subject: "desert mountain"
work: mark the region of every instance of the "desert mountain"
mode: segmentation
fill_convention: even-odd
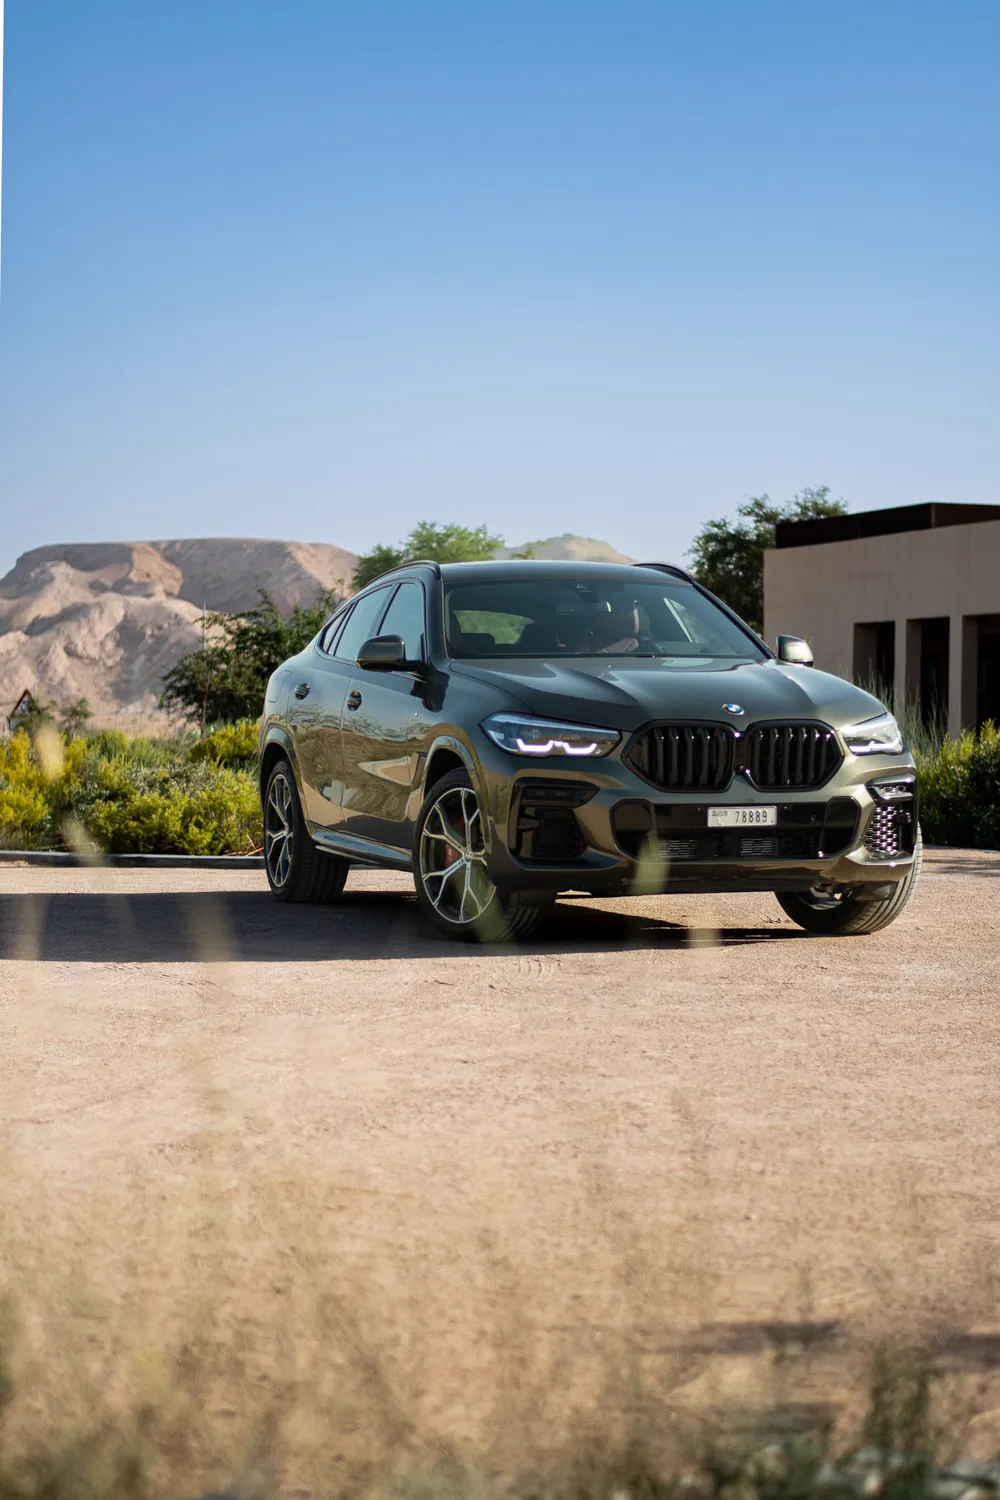
[[[65,704],[86,696],[100,722],[154,718],[163,677],[182,655],[200,643],[202,611],[236,612],[256,604],[260,588],[268,590],[283,613],[334,588],[348,589],[357,559],[354,554],[330,544],[244,539],[191,539],[187,540],[53,545],[26,552],[0,583],[0,729],[23,690]],[[567,534],[530,544],[536,557],[600,561],[629,561],[607,543]],[[502,558],[524,550],[526,545],[498,553]]]
[[[606,542],[567,533],[560,536],[524,544],[519,547],[499,550],[497,557],[508,558],[530,547],[536,558],[556,560],[627,563],[635,560],[619,552]]]
[[[100,720],[107,722],[121,715],[154,715],[164,673],[201,640],[201,610],[233,612],[256,604],[260,587],[268,589],[283,612],[332,588],[347,587],[357,556],[333,545],[246,539],[211,539],[152,542],[55,545],[25,553],[0,584],[0,707],[4,717],[23,690],[64,704],[86,696]]]

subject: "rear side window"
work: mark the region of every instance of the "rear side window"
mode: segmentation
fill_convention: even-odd
[[[343,609],[325,626],[319,641],[319,649],[325,653],[331,653],[338,635],[350,613],[350,609]]]
[[[376,633],[376,624],[388,599],[389,589],[388,585],[361,597],[354,606],[335,646],[333,654],[337,659],[356,661],[361,646]]]

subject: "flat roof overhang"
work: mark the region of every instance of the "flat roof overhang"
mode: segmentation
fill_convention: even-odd
[[[777,549],[933,529],[948,526],[995,521],[1000,522],[1000,505],[937,503],[933,502],[816,519],[777,522],[775,544]]]

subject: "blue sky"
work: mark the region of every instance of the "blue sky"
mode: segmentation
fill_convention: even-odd
[[[419,518],[487,523],[512,542],[569,530],[606,538],[636,556],[680,559],[700,523],[763,490],[782,500],[804,485],[826,483],[854,509],[936,499],[1000,503],[998,252],[1000,220],[1000,5],[909,0],[314,0],[7,0],[0,351],[0,570],[25,548],[62,540],[251,534],[331,541],[355,549],[400,538]]]

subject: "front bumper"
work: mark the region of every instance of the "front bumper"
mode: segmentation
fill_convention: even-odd
[[[489,871],[495,884],[526,902],[573,890],[606,897],[663,892],[790,891],[824,887],[851,887],[875,900],[905,876],[912,863],[918,810],[915,768],[908,756],[848,758],[823,789],[762,793],[741,776],[722,792],[665,792],[652,787],[615,756],[581,765],[580,759],[553,757],[526,763],[487,744],[480,751],[480,784],[486,792],[490,824]],[[728,806],[777,808],[777,826],[717,830],[708,828],[708,808]],[[911,787],[911,795],[887,801],[877,783],[888,778]]]

